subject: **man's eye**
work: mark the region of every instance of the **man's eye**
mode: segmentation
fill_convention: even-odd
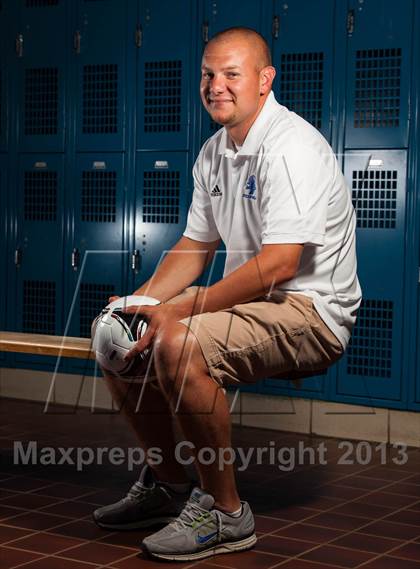
[[[230,76],[231,78],[234,77],[238,76],[238,73],[231,72],[227,74],[229,78]]]
[[[208,79],[212,78],[212,74],[210,72],[207,72],[203,73],[202,77],[206,79]]]

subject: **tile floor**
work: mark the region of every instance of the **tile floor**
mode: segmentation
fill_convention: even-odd
[[[343,446],[339,440],[313,437],[252,428],[234,427],[233,446],[241,449],[269,447],[272,454],[271,464],[267,454],[260,465],[254,462],[237,474],[241,497],[249,501],[255,514],[258,542],[254,549],[243,553],[219,555],[201,562],[171,564],[179,567],[202,566],[208,568],[268,569],[276,567],[295,569],[346,568],[387,569],[420,569],[420,449],[408,449],[405,463],[398,466],[401,456],[397,449],[383,449],[375,445]],[[125,448],[136,444],[120,415],[61,408],[55,408],[45,415],[40,404],[3,399],[0,403],[0,569],[19,567],[31,569],[89,569],[97,568],[130,569],[159,567],[163,564],[145,559],[138,550],[139,541],[147,532],[107,532],[99,529],[91,522],[91,510],[119,498],[137,475],[123,466],[91,465],[78,472],[73,464],[13,465],[13,441],[21,441],[26,449],[27,441],[37,441],[38,450],[53,447],[61,458],[59,448],[117,446]],[[278,467],[282,464],[287,466],[289,457],[304,447],[305,451],[295,468],[288,471]],[[309,455],[312,451],[318,459],[325,458],[310,465]],[[356,448],[364,465],[356,463]],[[347,460],[357,464],[341,464],[349,450]]]

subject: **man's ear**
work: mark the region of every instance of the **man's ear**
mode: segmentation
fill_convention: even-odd
[[[275,68],[272,66],[265,66],[260,72],[260,95],[265,95],[271,88],[276,72]]]

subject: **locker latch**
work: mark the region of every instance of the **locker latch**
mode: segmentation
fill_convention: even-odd
[[[17,34],[15,42],[15,47],[16,53],[19,58],[23,57],[23,47],[24,41],[23,34]]]
[[[140,265],[140,259],[141,259],[139,250],[137,249],[133,251],[131,261],[131,269],[135,272],[137,273],[139,271]]]
[[[204,43],[208,43],[209,39],[209,25],[208,21],[205,21],[202,25],[202,39]]]
[[[71,259],[71,265],[74,271],[76,271],[78,270],[80,254],[79,255],[79,250],[76,248],[74,248],[72,252]]]
[[[347,32],[348,36],[352,36],[353,32],[354,32],[355,20],[355,13],[354,9],[350,9],[347,14]]]
[[[274,39],[278,39],[279,35],[280,23],[280,19],[278,15],[274,15],[273,17],[272,28],[272,35]]]
[[[81,35],[80,31],[76,30],[74,34],[74,50],[77,55],[80,55],[81,51]]]
[[[143,33],[142,28],[140,24],[138,24],[136,28],[135,35],[135,44],[137,48],[140,48],[142,45]]]
[[[20,247],[17,247],[14,254],[14,263],[17,269],[18,268],[19,268],[22,262],[22,251]]]

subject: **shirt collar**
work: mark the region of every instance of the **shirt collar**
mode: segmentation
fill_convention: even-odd
[[[234,146],[225,128],[223,128],[220,140],[218,153],[223,154],[228,158],[234,158],[237,156],[246,155],[248,156],[257,154],[259,149],[266,134],[268,126],[272,119],[273,111],[280,106],[276,100],[273,92],[271,91],[266,100],[259,114],[249,130],[247,135],[240,150],[237,153]]]

